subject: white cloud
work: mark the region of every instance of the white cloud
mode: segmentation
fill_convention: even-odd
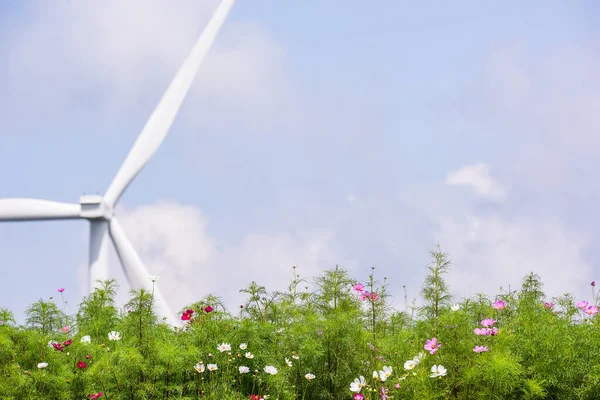
[[[505,196],[505,189],[493,180],[489,172],[489,167],[487,164],[479,163],[478,164],[470,165],[463,167],[455,171],[449,172],[445,182],[449,185],[458,185],[471,186],[480,196],[491,198],[498,200],[502,200]]]
[[[38,120],[76,118],[88,108],[106,114],[96,117],[103,120],[131,116],[132,111],[141,105],[147,115],[153,109],[215,9],[216,1],[189,2],[149,1],[136,0],[128,1],[109,0],[101,2],[63,2],[49,6],[39,3],[27,9],[23,25],[15,25],[0,41],[0,53],[5,61],[0,68],[0,83],[4,88],[0,96],[0,116],[22,130],[18,123],[27,115],[36,115]],[[267,113],[278,106],[278,97],[285,85],[280,78],[283,51],[271,35],[257,22],[236,20],[230,17],[225,23],[201,69],[184,108],[197,117],[200,104],[211,106],[210,112],[202,112],[203,119],[216,118],[215,112],[229,115],[234,111],[240,117],[249,118]]]
[[[285,231],[274,234],[249,233],[240,243],[225,243],[211,236],[207,217],[197,207],[168,202],[160,202],[120,213],[120,218],[128,235],[151,273],[160,276],[160,288],[174,310],[199,299],[210,292],[222,297],[232,312],[245,298],[237,292],[253,280],[271,290],[284,290],[292,277],[292,266],[298,266],[298,273],[303,277],[312,277],[317,275],[325,268],[333,265],[336,254],[329,246],[334,234],[327,232],[319,232],[294,234]]]
[[[520,287],[522,278],[531,271],[540,274],[546,294],[553,296],[568,292],[581,294],[588,283],[593,268],[584,260],[583,254],[589,242],[587,238],[569,230],[562,224],[555,220],[538,221],[532,220],[511,221],[493,216],[478,217],[473,215],[465,217],[445,217],[441,219],[436,236],[444,251],[450,254],[454,264],[449,280],[454,291],[468,296],[479,291],[490,294],[499,293],[499,287],[516,289]]]

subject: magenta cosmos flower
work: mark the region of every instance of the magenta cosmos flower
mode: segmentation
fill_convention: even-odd
[[[493,308],[500,310],[505,308],[505,304],[504,301],[500,300],[497,301],[493,303]]]
[[[57,291],[61,293],[64,292],[65,288],[58,288]]]
[[[363,400],[365,399],[364,395],[363,395],[360,393],[355,393],[353,397],[353,400]]]
[[[473,350],[474,352],[479,353],[486,352],[490,350],[485,346],[475,346],[475,348]]]
[[[438,343],[437,338],[436,339],[435,337],[430,340],[427,340],[425,346],[424,344],[424,349],[429,351],[432,355],[441,347],[441,343]]]
[[[592,316],[598,313],[598,306],[594,305],[595,306],[590,306],[585,309],[584,308],[584,312]]]

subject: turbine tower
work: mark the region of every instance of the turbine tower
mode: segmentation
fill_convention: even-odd
[[[78,204],[63,203],[39,199],[13,198],[0,199],[0,221],[21,221],[87,219],[90,223],[89,274],[89,289],[90,293],[97,284],[97,280],[108,279],[108,261],[109,239],[113,243],[130,286],[134,288],[144,287],[151,288],[149,272],[114,214],[115,206],[129,185],[158,149],[166,136],[203,60],[233,5],[236,0],[223,0],[218,7],[149,119],[113,180],[104,196],[92,195],[82,196]],[[175,324],[176,320],[156,283],[154,283],[154,296],[156,308],[159,315],[167,318],[168,323]]]

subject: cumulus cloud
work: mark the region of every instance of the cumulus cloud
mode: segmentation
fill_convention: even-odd
[[[499,200],[503,199],[505,195],[505,189],[492,179],[489,170],[489,165],[482,163],[477,163],[479,164],[469,165],[454,171],[449,172],[445,182],[449,185],[462,185],[472,187],[479,195]]]
[[[540,275],[546,293],[553,296],[569,292],[574,293],[582,293],[592,272],[592,267],[584,258],[585,249],[589,244],[589,239],[579,233],[570,230],[558,221],[554,219],[543,221],[527,220],[513,221],[494,216],[478,216],[472,215],[465,218],[459,218],[447,216],[441,219],[439,226],[435,235],[438,241],[443,244],[443,249],[450,254],[454,265],[449,281],[455,292],[468,296],[478,292],[496,295],[501,287],[507,291],[509,285],[513,289],[519,288],[523,277],[531,271]]]
[[[197,207],[164,201],[123,212],[119,217],[128,235],[151,273],[160,276],[160,288],[174,310],[212,293],[222,297],[229,308],[234,310],[245,298],[237,292],[253,280],[271,290],[284,290],[292,277],[292,266],[298,266],[298,273],[303,277],[317,276],[325,266],[330,267],[337,254],[330,245],[334,236],[332,232],[316,232],[294,233],[287,231],[276,233],[248,233],[240,242],[232,242],[210,235],[209,220]]]

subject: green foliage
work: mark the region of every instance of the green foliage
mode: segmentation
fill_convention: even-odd
[[[410,315],[406,298],[404,311],[395,311],[390,305],[386,279],[380,284],[375,278],[375,268],[362,284],[339,266],[325,271],[313,280],[313,292],[295,268],[287,291],[273,292],[253,281],[242,291],[248,298],[237,313],[230,313],[217,295],[209,294],[180,310],[188,316],[179,327],[170,327],[156,317],[153,307],[153,292],[142,289],[132,290],[122,311],[114,302],[117,286],[114,280],[105,281],[81,302],[74,318],[68,316],[63,298],[63,311],[52,301],[37,300],[26,311],[26,326],[16,326],[10,310],[0,310],[0,399],[85,399],[101,391],[105,399],[249,399],[252,394],[273,399],[335,400],[352,398],[351,383],[363,376],[366,384],[359,389],[367,400],[382,399],[382,392],[396,399],[597,399],[600,388],[600,331],[597,316],[584,313],[571,295],[563,295],[547,303],[539,276],[527,274],[520,289],[502,293],[492,299],[480,293],[453,306],[445,278],[449,272],[449,257],[437,249],[424,277],[421,314]],[[442,345],[430,354],[423,346],[434,338]],[[438,377],[432,377],[433,366],[443,366]],[[495,300],[504,300],[505,308],[494,309]],[[268,374],[266,366],[276,367],[277,374]],[[485,346],[487,351],[475,352],[475,346]],[[60,343],[56,350],[50,342]]]

